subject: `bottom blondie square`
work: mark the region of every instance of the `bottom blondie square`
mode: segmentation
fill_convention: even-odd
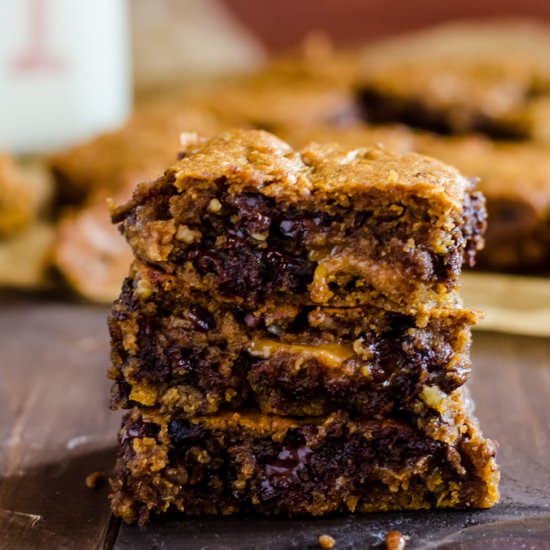
[[[146,524],[154,514],[175,511],[189,515],[255,512],[268,515],[321,515],[337,512],[358,512],[444,508],[487,508],[497,502],[499,473],[494,460],[495,451],[492,442],[484,438],[470,412],[456,422],[461,436],[452,444],[433,438],[404,420],[394,419],[356,419],[341,411],[322,418],[293,419],[247,411],[184,419],[162,415],[155,411],[133,409],[125,418],[119,435],[120,449],[112,485],[111,503],[114,513],[128,523]]]

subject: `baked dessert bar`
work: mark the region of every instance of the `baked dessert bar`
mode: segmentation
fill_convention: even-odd
[[[0,289],[43,290],[53,287],[49,271],[55,230],[49,219],[53,189],[53,182],[49,174],[39,161],[26,159],[20,160],[6,153],[0,153]]]
[[[278,133],[281,128],[291,125],[302,127],[322,126],[335,127],[350,126],[361,123],[361,114],[356,104],[354,93],[350,86],[341,85],[312,78],[293,75],[273,74],[268,73],[258,75],[253,78],[229,85],[212,93],[202,93],[196,104],[202,109],[209,110],[226,128],[237,127],[247,127],[258,128]]]
[[[397,155],[378,148],[347,149],[334,145],[312,145],[298,151],[264,131],[236,130],[225,132],[207,141],[190,141],[179,162],[157,180],[139,185],[131,201],[113,211],[113,221],[120,224],[136,258],[175,275],[182,285],[209,293],[218,301],[252,308],[272,299],[289,299],[301,303],[335,307],[369,305],[406,313],[452,305],[458,301],[455,291],[462,264],[472,264],[476,250],[482,246],[482,234],[486,223],[484,199],[471,182],[451,168],[432,159],[413,154]]]
[[[120,451],[112,486],[114,491],[111,497],[114,513],[127,522],[147,523],[151,515],[173,510],[189,514],[233,514],[243,512],[257,512],[270,515],[320,515],[337,512],[356,512],[437,508],[488,508],[498,500],[498,470],[494,461],[494,447],[490,441],[483,438],[476,421],[469,413],[458,424],[460,435],[453,444],[429,436],[405,421],[394,419],[358,419],[341,412],[325,417],[300,420],[260,414],[250,411],[184,419],[170,418],[155,411],[133,409],[126,417],[119,435]]]
[[[515,76],[513,67],[508,67],[502,62],[492,63],[481,60],[458,60],[451,62],[445,59],[426,61],[404,61],[390,67],[379,68],[364,77],[358,87],[358,100],[362,107],[365,119],[371,123],[401,122],[417,128],[444,134],[460,134],[472,132],[481,132],[497,138],[520,138],[520,124],[512,121],[525,108],[524,103],[517,104],[516,89],[510,85],[510,81],[517,77],[519,86],[529,88],[520,80],[530,78],[523,75]]]
[[[346,87],[350,88],[357,78],[361,56],[361,48],[355,47],[344,49],[336,45],[329,36],[321,31],[312,31],[307,34],[297,48],[287,54],[278,56],[270,60],[261,72],[262,78],[271,80],[275,82],[296,81],[305,81],[328,84],[338,87]]]
[[[415,127],[446,134],[466,133],[476,131],[498,138],[528,138],[540,132],[540,126],[529,124],[530,103],[550,93],[550,66],[545,53],[550,45],[550,29],[547,25],[530,21],[503,21],[452,23],[394,38],[386,39],[365,48],[362,73],[359,78],[358,97],[366,117],[371,122],[401,122]]]
[[[255,309],[235,309],[211,301],[208,296],[180,287],[177,278],[152,267],[134,265],[131,277],[127,278],[110,317],[112,351],[113,407],[155,406],[164,414],[187,416],[215,413],[222,409],[252,404],[265,413],[299,416],[317,416],[340,410],[372,417],[385,417],[395,412],[412,411],[424,425],[433,422],[435,406],[467,380],[470,369],[470,326],[477,322],[477,314],[465,309],[432,310],[425,318],[417,318],[370,307],[332,308],[299,305],[288,302],[267,302]]]
[[[357,148],[312,144],[298,151],[264,130],[231,130],[207,140],[188,135],[178,162],[156,180],[138,185],[130,201],[111,213],[131,246],[135,260],[111,313],[113,407],[129,409],[120,434],[120,451],[111,494],[113,512],[128,522],[146,523],[151,515],[172,510],[192,514],[258,512],[266,514],[319,515],[333,512],[450,507],[489,507],[499,498],[493,445],[480,434],[463,386],[470,372],[470,329],[478,315],[462,308],[457,286],[462,264],[471,264],[482,242],[485,225],[484,201],[474,184],[446,165],[419,155],[390,153],[378,147]]]

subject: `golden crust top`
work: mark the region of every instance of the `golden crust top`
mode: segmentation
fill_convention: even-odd
[[[313,143],[299,151],[293,150],[290,145],[265,131],[255,130],[229,130],[207,141],[197,138],[187,142],[184,158],[166,172],[165,177],[180,191],[198,182],[224,180],[227,184],[229,193],[238,193],[248,190],[258,191],[281,202],[308,202],[313,203],[331,200],[346,206],[357,196],[369,191],[391,191],[397,194],[412,195],[433,201],[446,211],[454,209],[460,211],[464,195],[471,185],[457,170],[433,159],[413,153],[399,154],[389,152],[379,147],[346,148],[336,144],[321,144]],[[153,182],[138,187],[137,197],[148,192]]]

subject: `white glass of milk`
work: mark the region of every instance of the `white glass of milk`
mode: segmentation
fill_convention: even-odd
[[[126,0],[0,0],[0,149],[22,154],[54,151],[97,133],[120,125],[128,115],[131,98],[131,74],[128,8]]]

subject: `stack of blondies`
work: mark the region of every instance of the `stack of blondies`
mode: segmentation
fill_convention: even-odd
[[[111,314],[113,407],[128,409],[119,435],[120,452],[112,484],[112,510],[126,521],[146,523],[151,515],[174,510],[190,514],[229,514],[241,512],[294,515],[450,507],[488,508],[498,500],[498,475],[492,442],[482,437],[463,386],[470,373],[470,331],[478,316],[463,307],[457,291],[462,264],[471,265],[482,243],[486,219],[484,200],[473,184],[447,165],[413,153],[400,155],[377,148],[346,149],[335,145],[311,144],[298,152],[272,135],[258,130],[233,130],[208,140],[186,135],[180,160],[155,181],[138,185],[132,200],[112,213],[133,250],[134,262]]]

